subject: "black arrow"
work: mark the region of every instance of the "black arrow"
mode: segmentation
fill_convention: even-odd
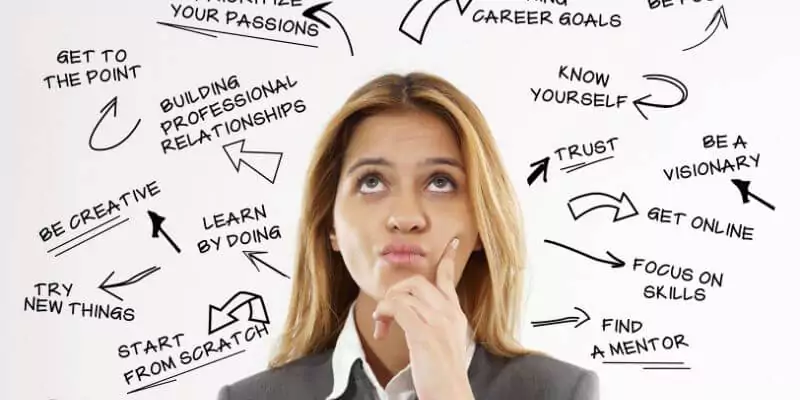
[[[700,42],[690,47],[684,49],[681,51],[687,51],[697,47],[706,42],[717,30],[722,23],[727,30],[728,26],[726,15],[724,10],[724,6],[720,6],[718,10],[714,14],[711,20],[705,29],[706,33],[713,23],[714,29]]]
[[[573,307],[584,315],[582,321],[580,317],[568,317],[551,320],[537,321],[532,321],[531,323],[533,327],[537,327],[544,326],[561,324],[566,323],[576,322],[581,321],[574,326],[576,328],[583,324],[591,319],[585,311],[578,307]]]
[[[179,253],[181,252],[180,248],[175,243],[163,229],[162,225],[165,219],[165,218],[159,215],[152,211],[148,210],[148,214],[150,218],[152,225],[152,237],[155,238],[159,237],[159,234],[163,235],[176,251]]]
[[[609,251],[606,251],[606,254],[613,259],[613,261],[601,259],[575,249],[568,246],[551,240],[545,239],[544,242],[558,246],[576,253],[595,261],[607,264],[614,268],[620,268],[625,266],[625,262],[618,258]]]
[[[527,180],[528,185],[531,186],[534,181],[541,175],[543,176],[543,182],[547,183],[547,171],[549,163],[549,157],[546,157],[535,162],[530,164],[530,167],[535,168],[528,177]]]
[[[616,222],[638,215],[638,212],[627,194],[623,192],[619,198],[613,196],[602,192],[590,192],[575,197],[569,200],[568,207],[574,219],[577,220],[584,215],[594,210],[605,208],[612,208],[616,210],[613,222]],[[610,198],[611,202],[607,202]]]
[[[399,27],[399,31],[417,43],[421,45],[426,31],[431,20],[438,9],[451,0],[417,0],[413,6],[408,10]],[[464,15],[473,0],[456,0],[460,14]]]
[[[749,186],[751,182],[738,179],[731,179],[732,183],[736,186],[740,193],[743,203],[746,204],[749,202],[750,198],[753,198],[769,208],[774,211],[775,207],[761,198],[749,191]]]
[[[233,315],[237,310],[245,305],[249,305],[250,310],[249,319],[251,321],[269,324],[270,323],[266,308],[262,297],[257,294],[245,291],[240,291],[233,296],[221,307],[217,307],[213,305],[209,305],[209,334],[212,334],[238,321],[238,319]]]
[[[337,22],[337,23],[343,31],[348,43],[351,55],[352,57],[354,54],[353,47],[351,41],[347,32],[343,25],[337,17],[330,12],[324,8],[332,2],[328,1],[328,2],[322,3],[312,6],[305,10],[302,14],[303,16],[321,24],[326,28],[331,29],[330,25],[316,15],[318,13],[323,13],[327,15]]]
[[[89,142],[89,146],[92,150],[99,151],[104,151],[114,149],[126,141],[134,132],[138,127],[142,119],[138,119],[136,123],[129,133],[122,139],[114,145],[106,147],[96,147],[93,143],[94,136],[98,128],[110,111],[113,111],[113,117],[116,118],[117,110],[117,96],[114,96],[101,110],[101,116],[94,127],[90,135]]]
[[[98,287],[98,288],[102,290],[121,301],[125,301],[122,298],[111,291],[109,289],[131,285],[143,279],[156,271],[160,270],[160,267],[156,267],[154,266],[138,273],[127,280],[116,283],[108,284],[107,283],[114,274],[113,270],[108,276]]]
[[[681,98],[678,102],[671,104],[664,104],[645,102],[644,100],[652,96],[651,94],[646,95],[638,99],[633,101],[633,103],[639,113],[648,121],[648,118],[641,109],[641,106],[647,106],[659,108],[673,108],[685,102],[688,97],[688,89],[682,82],[675,78],[661,74],[649,74],[642,76],[648,80],[657,80],[669,83],[678,88],[681,92]]]
[[[258,271],[261,272],[256,262],[264,265],[271,269],[277,273],[289,279],[289,276],[267,263],[255,256],[269,253],[266,251],[252,251],[244,250],[243,253]]]

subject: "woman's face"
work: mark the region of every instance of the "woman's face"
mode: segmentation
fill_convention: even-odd
[[[392,285],[417,273],[435,284],[438,262],[451,239],[457,236],[460,240],[455,263],[455,281],[458,282],[471,252],[480,246],[468,192],[464,164],[455,134],[446,123],[433,114],[420,111],[389,111],[366,118],[355,129],[345,155],[334,207],[334,225],[331,239],[334,250],[340,252],[351,275],[362,291],[379,300]],[[422,254],[414,255],[416,245]]]

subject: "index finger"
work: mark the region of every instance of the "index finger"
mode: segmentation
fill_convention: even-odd
[[[456,250],[459,244],[459,240],[456,236],[448,245],[438,265],[437,269],[436,286],[451,300],[457,299],[457,295],[455,289],[455,260]]]

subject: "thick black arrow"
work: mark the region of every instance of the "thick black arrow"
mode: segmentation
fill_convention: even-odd
[[[322,3],[312,6],[305,10],[302,14],[303,16],[321,24],[326,28],[331,29],[330,25],[316,15],[318,13],[322,13],[327,15],[334,20],[339,25],[345,36],[348,43],[351,55],[352,57],[354,54],[353,47],[351,41],[347,32],[343,25],[337,17],[330,12],[324,8],[332,2],[328,1],[328,2]]]
[[[138,282],[151,274],[155,273],[157,271],[161,268],[154,266],[138,273],[130,278],[126,280],[117,283],[107,284],[110,278],[115,274],[113,270],[108,276],[108,277],[97,287],[102,290],[121,301],[125,301],[121,297],[109,290],[117,287],[121,287],[131,285]]]
[[[544,326],[554,325],[566,323],[579,322],[574,327],[576,328],[583,324],[591,319],[585,311],[578,307],[573,307],[579,311],[583,314],[583,318],[579,317],[568,317],[550,320],[538,321],[532,321],[531,323],[533,327],[537,327]]]
[[[685,102],[688,97],[688,87],[676,78],[661,74],[648,74],[643,76],[646,80],[657,80],[669,83],[679,89],[681,93],[681,99],[675,103],[671,104],[664,104],[648,102],[644,101],[652,96],[651,93],[633,101],[633,103],[639,113],[648,121],[648,118],[640,107],[645,106],[660,108],[673,108]]]
[[[266,254],[269,252],[265,251],[252,251],[244,250],[243,253],[258,271],[261,272],[257,264],[258,263],[262,264],[266,266],[282,276],[287,277],[285,278],[290,279],[290,277],[284,273],[269,264],[257,257],[257,255]]]
[[[722,23],[727,30],[728,28],[728,24],[724,8],[724,6],[720,6],[718,10],[714,14],[711,20],[707,26],[706,25],[705,31],[707,32],[711,25],[715,25],[714,26],[713,30],[700,42],[690,47],[683,49],[683,51],[687,51],[695,48],[701,45],[707,41],[717,30]]]
[[[530,164],[530,167],[535,168],[528,177],[527,180],[528,185],[531,186],[532,184],[540,175],[543,176],[543,182],[547,183],[547,171],[549,163],[549,157],[546,157],[535,162]]]
[[[165,219],[165,218],[159,215],[152,211],[148,210],[148,214],[150,218],[152,225],[152,237],[155,238],[159,237],[161,235],[170,243],[175,250],[179,253],[181,252],[180,248],[177,245],[162,228],[162,225]]]
[[[101,110],[101,116],[94,127],[90,135],[89,142],[89,146],[92,150],[99,151],[104,151],[114,149],[126,141],[134,132],[138,127],[142,119],[138,119],[134,126],[128,134],[118,142],[116,144],[106,147],[98,147],[94,145],[93,140],[96,132],[98,128],[110,111],[113,111],[113,117],[116,118],[117,110],[117,96],[114,96]]]
[[[620,259],[614,255],[610,251],[606,251],[606,254],[613,259],[613,261],[601,259],[575,249],[568,246],[551,240],[545,239],[544,242],[558,246],[576,253],[595,261],[610,265],[613,268],[620,268],[625,266],[625,262]]]
[[[754,198],[756,200],[769,208],[774,211],[775,207],[771,204],[762,199],[756,195],[749,191],[749,186],[751,182],[738,179],[731,179],[732,183],[737,187],[741,196],[743,203],[746,204],[749,202],[750,198]]]

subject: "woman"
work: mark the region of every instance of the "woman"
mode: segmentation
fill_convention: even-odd
[[[278,350],[267,370],[221,389],[219,400],[292,399],[417,399],[426,400],[499,399],[580,400],[597,398],[598,379],[595,373],[523,348],[512,335],[518,322],[525,257],[522,221],[514,192],[487,124],[474,103],[447,81],[429,74],[414,73],[404,76],[392,74],[375,78],[353,93],[329,124],[315,150],[307,176],[290,308]]]

